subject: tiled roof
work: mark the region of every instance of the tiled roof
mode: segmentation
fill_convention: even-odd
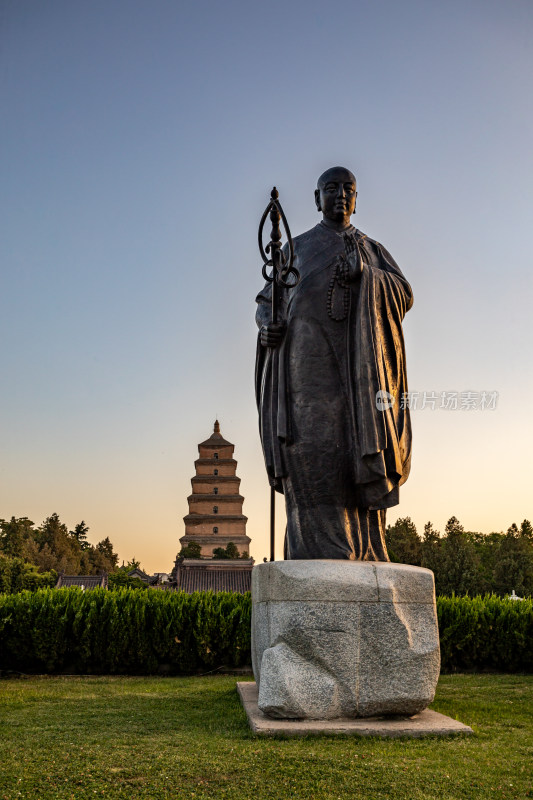
[[[220,427],[218,421],[215,421],[214,430],[211,436],[205,441],[200,443],[198,447],[212,447],[215,449],[219,447],[229,446],[234,447],[232,443],[228,441],[223,438],[220,432]]]
[[[199,458],[195,460],[195,466],[199,465],[220,466],[232,466],[237,464],[237,461],[235,459],[231,458],[218,459],[217,463],[211,458]]]
[[[108,584],[108,580],[107,575],[72,576],[64,575],[60,575],[55,588],[62,588],[74,586],[82,587],[86,590],[98,588],[107,588]]]
[[[177,572],[177,589],[187,593],[211,591],[216,592],[231,592],[244,593],[251,590],[251,581],[252,565],[243,567],[225,567],[209,568],[192,566],[179,568]]]
[[[240,483],[241,479],[235,475],[230,475],[226,476],[224,475],[204,474],[200,474],[192,477],[191,479],[192,483],[207,483],[205,482],[214,483],[235,482]]]
[[[203,493],[190,494],[187,499],[189,503],[192,502],[200,502],[212,500],[215,502],[219,501],[224,502],[244,502],[244,497],[239,494],[225,494]]]
[[[195,513],[186,515],[183,519],[187,524],[200,524],[205,522],[228,521],[247,521],[247,517],[243,515],[232,515],[219,513],[217,514],[205,514]]]
[[[215,450],[220,447],[234,447],[233,443],[229,442],[219,435],[213,434],[211,437],[198,445],[200,447],[212,448]]]
[[[152,580],[154,576],[148,574],[139,568],[136,568],[127,573],[129,577],[138,578],[143,581],[148,583]]]

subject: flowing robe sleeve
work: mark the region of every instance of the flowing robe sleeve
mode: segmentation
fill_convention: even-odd
[[[407,479],[410,468],[412,436],[408,404],[401,402],[408,392],[402,320],[413,303],[412,289],[393,259],[380,243],[366,239],[364,256],[366,261],[361,278],[358,314],[356,318],[354,345],[355,355],[354,367],[358,401],[356,411],[360,452],[367,476],[366,505],[371,508],[383,508],[398,503],[398,488]],[[381,409],[377,406],[377,395],[379,391],[388,393]]]

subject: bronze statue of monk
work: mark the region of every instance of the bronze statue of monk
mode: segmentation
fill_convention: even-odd
[[[287,515],[285,557],[289,559],[337,559],[389,561],[384,538],[386,509],[399,503],[399,486],[405,482],[410,470],[411,430],[408,406],[401,399],[408,393],[402,321],[413,302],[411,288],[386,248],[354,228],[350,220],[356,206],[356,178],[347,168],[333,167],[320,176],[315,193],[316,206],[323,218],[315,227],[294,239],[295,265],[301,279],[294,288],[280,289],[278,323],[270,323],[271,283],[257,296],[259,335],[256,368],[256,385],[262,443],[270,484],[285,495]]]

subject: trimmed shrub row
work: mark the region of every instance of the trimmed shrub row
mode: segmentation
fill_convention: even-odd
[[[174,674],[189,674],[216,669],[221,666],[236,667],[250,663],[251,595],[171,592],[155,590],[120,589],[112,592],[101,589],[85,592],[72,588],[0,595],[0,669],[44,673],[56,672],[146,674],[162,671]],[[438,597],[437,604],[441,642],[442,672],[486,669],[507,672],[533,672],[533,600],[513,601],[492,596],[480,597]]]
[[[141,591],[129,588],[112,591],[101,589],[84,592],[77,588],[49,589],[0,596],[0,668],[25,672],[54,672],[148,674],[162,670],[174,674],[191,674],[223,665],[235,667],[249,662],[250,655],[251,596],[226,593],[187,593],[156,590]]]
[[[443,672],[494,670],[502,672],[533,672],[533,599],[515,600],[503,599],[495,595],[488,595],[484,597],[437,597],[437,608],[439,624],[441,659],[441,668]]]

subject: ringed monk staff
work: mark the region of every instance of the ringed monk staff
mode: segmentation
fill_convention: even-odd
[[[402,320],[412,304],[412,289],[393,259],[383,246],[353,227],[350,220],[356,206],[356,178],[347,168],[333,167],[320,176],[315,193],[316,206],[323,218],[316,226],[294,239],[294,265],[301,277],[295,288],[280,289],[278,324],[270,323],[271,284],[267,284],[257,297],[258,348],[256,366],[256,387],[262,445],[270,484],[285,495],[287,515],[285,557],[289,559],[338,559],[388,561],[385,539],[386,509],[399,503],[399,486],[405,482],[410,470],[411,436],[409,409],[400,401],[407,388]]]

